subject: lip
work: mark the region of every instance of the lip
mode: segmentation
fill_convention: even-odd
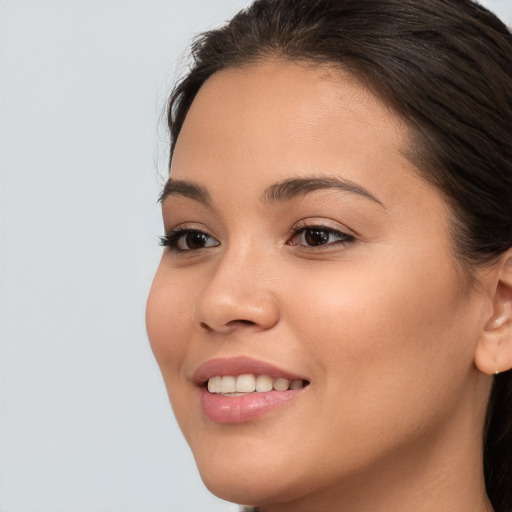
[[[201,386],[211,377],[220,376],[237,376],[245,374],[266,375],[272,378],[285,378],[289,380],[309,380],[304,377],[279,368],[272,364],[262,361],[241,356],[234,358],[219,358],[210,360],[201,365],[194,373],[192,379],[196,385]]]
[[[260,392],[251,393],[241,396],[228,396],[208,392],[205,384],[208,379],[215,376],[237,376],[245,374],[266,375],[272,378],[285,378],[291,380],[304,380],[310,382],[306,378],[265,362],[245,357],[221,358],[208,361],[200,366],[193,375],[193,381],[198,387],[202,412],[211,421],[217,423],[238,424],[253,421],[289,403],[303,393],[307,387],[296,390]]]

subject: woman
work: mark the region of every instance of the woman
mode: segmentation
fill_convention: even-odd
[[[165,250],[146,307],[148,334],[178,421],[194,455],[205,484],[215,494],[230,501],[258,506],[262,512],[289,511],[397,512],[404,511],[512,511],[512,476],[510,399],[512,356],[512,35],[490,12],[468,0],[260,0],[235,16],[226,27],[205,34],[194,44],[192,68],[172,93],[169,106],[171,141],[170,177],[162,193]]]

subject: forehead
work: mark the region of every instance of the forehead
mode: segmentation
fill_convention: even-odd
[[[390,180],[390,174],[402,173],[414,166],[403,156],[408,147],[407,128],[400,118],[384,103],[351,75],[333,67],[280,61],[263,61],[247,66],[224,70],[213,75],[201,88],[190,108],[177,142],[172,163],[171,174],[174,179],[192,180],[213,188],[220,187],[228,181],[242,180],[245,187],[261,190],[273,182],[296,176],[318,174],[335,174],[343,178],[379,188]]]

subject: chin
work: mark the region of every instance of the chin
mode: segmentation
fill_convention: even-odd
[[[236,503],[256,506],[271,502],[276,503],[292,500],[299,497],[297,490],[305,490],[299,465],[291,461],[280,461],[274,450],[270,449],[265,451],[265,455],[258,457],[253,455],[249,449],[238,456],[230,453],[196,457],[196,461],[202,480],[209,491],[219,498]]]
[[[283,473],[279,476],[275,475],[274,472],[266,473],[264,468],[259,467],[249,471],[245,474],[243,470],[235,469],[226,474],[222,474],[218,471],[203,470],[199,467],[201,477],[205,485],[211,493],[224,500],[235,503],[256,506],[271,503],[289,502],[301,497],[297,493],[297,488],[302,486],[294,485],[287,476],[283,480]]]
[[[269,496],[273,496],[276,490],[268,486],[266,481],[262,481],[259,477],[258,479],[232,475],[228,476],[203,472],[200,470],[201,477],[205,485],[210,492],[221,499],[231,502],[246,505],[257,506],[267,501]]]

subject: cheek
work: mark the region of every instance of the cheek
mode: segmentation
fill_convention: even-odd
[[[316,274],[317,283],[310,283],[309,289],[313,292],[309,302],[322,321],[317,323],[318,327],[326,327],[331,334],[347,335],[351,337],[366,337],[360,341],[364,346],[344,347],[352,352],[367,345],[374,349],[385,344],[390,348],[396,344],[403,347],[403,343],[420,344],[425,335],[432,338],[429,334],[438,330],[446,332],[463,310],[462,304],[467,300],[457,273],[448,258],[440,258],[436,262],[432,254],[429,262],[418,255],[405,258],[393,254],[382,254],[381,264],[362,261],[357,264],[342,266],[337,270]]]
[[[456,272],[449,261],[433,263],[422,272],[417,271],[422,262],[408,266],[405,261],[389,259],[385,269],[377,265],[345,266],[335,271],[317,272],[308,282],[308,308],[306,314],[299,300],[292,301],[295,309],[291,312],[294,334],[320,370],[321,377],[334,396],[342,388],[355,407],[372,402],[378,410],[383,403],[389,406],[407,399],[414,403],[428,391],[431,395],[442,395],[456,373],[464,375],[472,368],[473,357],[471,331],[476,332],[471,323],[475,317],[468,308],[460,307],[468,302]],[[289,288],[288,297],[300,297],[300,290]],[[429,273],[428,268],[437,270]]]
[[[401,262],[394,267],[389,265],[385,269],[365,265],[357,268],[352,264],[306,274],[286,287],[288,324],[292,338],[300,344],[300,349],[314,370],[315,398],[314,411],[302,420],[303,435],[311,440],[312,452],[322,453],[325,478],[334,467],[337,471],[355,467],[392,452],[401,444],[417,441],[429,431],[437,430],[456,407],[464,393],[473,358],[468,339],[464,339],[464,321],[467,335],[471,330],[471,310],[459,307],[461,301],[467,300],[460,288],[456,272],[446,264],[437,268],[436,276],[420,273]],[[300,298],[308,295],[308,308]],[[307,291],[299,284],[308,283]]]
[[[193,287],[183,287],[178,279],[174,278],[171,273],[166,271],[164,262],[162,262],[154,278],[146,306],[146,325],[148,336],[152,350],[159,365],[167,386],[168,380],[176,377],[187,352],[187,338],[192,322],[194,295],[191,291]]]

